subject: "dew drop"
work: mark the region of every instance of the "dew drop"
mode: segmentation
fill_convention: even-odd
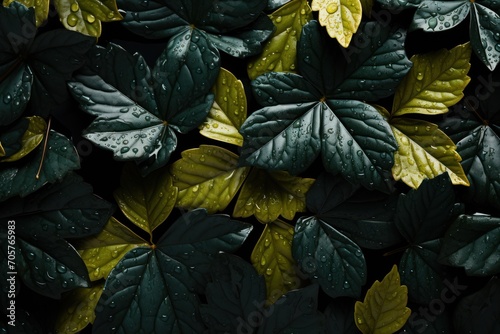
[[[71,27],[77,26],[76,25],[78,21],[78,18],[75,14],[71,13],[72,14],[69,14],[66,20],[68,25]]]

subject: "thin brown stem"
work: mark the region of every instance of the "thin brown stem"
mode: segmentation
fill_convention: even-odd
[[[488,125],[488,121],[483,118],[478,112],[470,103],[466,98],[465,100],[465,104],[467,105],[468,109],[472,110],[472,111],[476,116],[484,125]]]
[[[50,133],[51,123],[51,119],[52,119],[49,115],[49,117],[46,130],[45,135],[43,146],[42,155],[38,170],[35,177],[38,179],[40,178],[40,174],[42,170],[43,164],[44,162],[47,149],[49,133]]]

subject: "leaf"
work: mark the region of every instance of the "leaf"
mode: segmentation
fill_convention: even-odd
[[[86,238],[76,242],[76,247],[88,270],[91,281],[96,281],[100,279],[106,279],[111,271],[117,264],[123,256],[133,249],[143,246],[148,246],[147,242],[113,217],[111,217],[106,224],[101,232],[91,238]]]
[[[315,179],[297,177],[281,171],[266,171],[262,169],[255,168],[250,171],[250,174],[245,182],[239,195],[233,211],[233,217],[247,217],[254,215],[261,223],[269,223],[275,221],[281,215],[284,219],[292,220],[297,212],[302,212],[306,210],[305,199],[305,195]]]
[[[182,152],[182,158],[171,165],[170,172],[173,178],[173,182],[174,186],[178,187],[179,191],[176,206],[189,210],[201,207],[205,208],[210,213],[214,213],[218,211],[224,210],[231,201],[243,183],[249,171],[249,167],[238,167],[238,157],[233,153],[225,149],[216,146],[206,145],[201,145],[199,148],[186,150]]]
[[[409,186],[413,188],[418,188],[422,181],[426,178],[430,179],[445,172],[449,174],[453,184],[469,186],[469,181],[460,163],[461,159],[460,155],[456,151],[456,147],[452,140],[434,124],[426,121],[413,119],[398,118],[394,118],[391,122],[392,129],[398,145],[398,149],[394,155],[394,165],[392,169],[393,177],[397,180],[401,180]]]
[[[367,17],[370,17],[374,1],[375,0],[360,0],[361,5],[362,9],[362,13]]]
[[[442,31],[450,29],[461,23],[468,15],[470,11],[471,3],[467,1],[455,1],[451,2],[443,1],[429,1],[425,0],[415,4],[415,7],[418,7],[415,13],[411,24],[410,29],[423,29],[424,31],[431,32]]]
[[[104,282],[102,281],[93,285],[89,288],[78,288],[69,292],[63,296],[63,299],[59,307],[57,321],[56,319],[55,329],[57,333],[66,334],[78,332],[82,330],[95,320],[94,310],[102,293]]]
[[[128,164],[123,167],[120,184],[122,185],[114,191],[114,197],[120,208],[127,218],[137,226],[148,233],[152,236],[153,230],[165,221],[171,212],[176,202],[178,190],[173,184],[172,179],[167,171],[159,170],[152,172],[143,178],[136,167],[132,164]]]
[[[433,315],[432,318],[426,317],[427,313],[420,315],[414,311],[399,333],[412,334],[431,334],[448,333],[452,332],[452,327],[450,319],[450,313],[447,309],[442,312],[438,314]],[[453,301],[456,299],[452,297]]]
[[[60,180],[70,171],[80,168],[80,164],[78,155],[70,140],[55,131],[51,130],[47,142],[47,147],[50,147],[43,158],[43,147],[38,147],[31,158],[24,165],[3,168],[0,172],[0,202],[12,197],[17,196],[23,197],[35,191],[48,182],[53,183]],[[37,171],[43,159],[42,168],[37,179]]]
[[[265,73],[270,71],[281,72],[295,72],[297,66],[296,57],[296,53],[297,43],[301,36],[302,28],[308,21],[312,19],[311,9],[307,1],[303,0],[293,0],[282,6],[272,13],[270,17],[276,29],[264,46],[264,49],[256,59],[249,62],[248,69],[248,76],[252,80]]]
[[[265,287],[264,280],[254,269],[249,263],[239,257],[222,253],[217,255],[213,263],[210,271],[212,279],[211,282],[207,283],[206,293],[207,304],[201,304],[200,311],[205,325],[209,328],[211,333],[233,332],[236,330],[243,319],[250,319],[255,313],[260,312],[264,306],[265,294]]]
[[[319,11],[319,21],[322,26],[326,26],[327,31],[332,38],[336,38],[341,46],[346,47],[348,46],[354,33],[356,32],[361,21],[362,11],[361,2],[358,0],[348,2],[344,0],[313,0],[311,4],[312,11]]]
[[[500,266],[497,260],[499,255],[500,231],[500,218],[493,217],[485,215],[461,215],[451,225],[445,235],[439,256],[439,261],[444,264],[459,267],[463,267],[468,275],[482,276],[494,275],[500,273]]]
[[[471,13],[470,36],[471,43],[475,53],[488,68],[491,72],[494,70],[500,61],[500,46],[496,37],[500,32],[500,28],[497,26],[500,21],[500,17],[497,12],[481,4],[471,3]]]
[[[21,149],[15,153],[7,157],[0,160],[1,162],[14,161],[21,159],[35,149],[43,140],[46,129],[46,124],[43,118],[37,116],[27,117],[29,122],[28,129],[24,133],[21,139]]]
[[[368,333],[379,334],[387,333],[388,334],[394,333],[403,327],[410,315],[411,311],[407,306],[407,290],[406,286],[400,284],[400,279],[397,267],[395,264],[391,270],[380,283],[377,279],[367,292],[363,302],[356,301],[354,315],[358,329],[364,334]]]
[[[467,74],[470,68],[470,54],[471,52],[470,43],[459,45],[449,51],[445,49],[421,55],[416,55],[411,58],[413,66],[398,87],[395,94],[391,116],[399,116],[410,113],[424,114],[429,115],[448,113],[448,107],[453,105],[463,98],[463,90],[469,82],[471,78]]]
[[[243,145],[243,139],[241,135],[238,131],[247,116],[247,101],[243,84],[232,73],[225,69],[221,68],[215,84],[212,89],[215,98],[214,103],[205,121],[200,127],[200,133],[206,137],[239,146]]]
[[[8,125],[15,121],[24,111],[31,96],[31,91],[33,80],[33,76],[31,70],[26,66],[21,64],[17,61],[11,65],[11,69],[7,69],[3,74],[2,68],[0,66],[0,125]]]
[[[333,301],[328,304],[324,312],[325,317],[326,321],[326,328],[333,333],[354,334],[358,334],[359,332],[354,322],[354,305],[349,299],[349,302],[339,302]]]
[[[36,27],[40,27],[48,18],[50,1],[48,0],[35,1],[33,0],[4,0],[2,4],[6,7],[10,5],[9,4],[15,1],[21,3],[27,7],[33,7],[35,11],[36,23]]]
[[[292,256],[293,226],[279,220],[266,225],[251,254],[251,261],[258,274],[264,277],[266,286],[267,296],[266,303],[273,304],[283,295],[289,291],[300,287],[301,281],[297,274],[296,270],[297,266]]]
[[[101,21],[105,22],[118,21],[122,20],[123,18],[118,10],[115,0],[76,0],[72,2],[61,0],[55,0],[54,3],[56,9],[59,15],[60,20],[66,29],[79,32],[86,35],[97,37],[101,36]]]
[[[1,143],[0,141],[0,158],[5,156],[6,153],[4,148]]]
[[[296,223],[292,246],[292,251],[293,257],[297,262],[302,271],[314,282],[319,283],[323,291],[333,298],[341,296],[347,296],[358,297],[362,287],[366,281],[366,264],[364,256],[360,248],[352,241],[344,235],[320,219],[321,218],[311,217],[301,217]]]
[[[8,157],[14,154],[22,148],[22,143],[21,143],[23,135],[27,131],[30,124],[28,118],[20,118],[13,123],[0,133],[0,142],[2,142],[3,148],[5,152],[4,155]]]

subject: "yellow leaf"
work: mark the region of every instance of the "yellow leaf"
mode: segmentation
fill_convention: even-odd
[[[79,32],[83,34],[95,37],[99,37],[101,34],[101,21],[103,22],[118,21],[124,19],[119,12],[115,0],[54,0],[54,4],[59,16],[60,20],[66,29]]]
[[[296,264],[291,251],[294,230],[292,226],[282,221],[278,220],[268,224],[267,223],[260,238],[256,244],[251,255],[251,260],[254,267],[258,273],[264,277],[266,283],[267,295],[267,301],[270,305],[275,302],[284,294],[289,291],[300,287],[301,281],[296,272]]]
[[[215,96],[215,100],[206,120],[200,127],[200,133],[209,138],[236,145],[242,146],[243,142],[243,138],[238,130],[246,119],[247,113],[247,100],[242,82],[235,77],[231,72],[221,68],[216,82],[213,88],[213,92]]]
[[[460,163],[461,159],[460,155],[456,151],[456,147],[452,140],[434,124],[425,121],[419,120],[400,118],[393,118],[390,123],[399,148],[395,153],[394,157],[395,161],[392,170],[393,177],[397,180],[401,180],[410,187],[417,188],[425,178],[431,179],[447,171],[453,184],[469,186],[469,182]]]
[[[77,248],[87,268],[91,280],[94,281],[101,279],[106,279],[111,271],[126,253],[135,248],[148,245],[148,243],[114,218],[112,216],[101,232],[98,235],[78,241]]]
[[[319,21],[322,26],[326,26],[327,31],[330,37],[337,39],[340,44],[345,48],[349,46],[351,40],[353,35],[357,30],[360,24],[362,15],[362,8],[360,0],[313,0],[311,5],[312,11],[319,11]]]
[[[47,125],[44,119],[38,116],[26,117],[29,121],[28,128],[23,135],[21,139],[21,149],[15,153],[6,158],[1,160],[2,162],[15,161],[20,159],[25,156],[36,148],[43,140]]]
[[[254,168],[251,172],[243,186],[234,209],[233,217],[247,217],[254,215],[261,223],[268,223],[276,220],[280,215],[286,219],[292,220],[297,212],[305,211],[306,207],[305,200],[305,196],[310,187],[313,183],[314,179],[293,176],[283,171],[267,171],[262,169]]]
[[[36,27],[39,27],[47,20],[49,12],[50,0],[4,0],[3,4],[6,8],[11,3],[15,1],[25,5],[27,8],[33,7],[35,11]]]
[[[270,71],[279,72],[295,72],[296,68],[296,46],[301,34],[302,28],[312,17],[310,6],[306,0],[293,0],[281,7],[269,16],[276,28],[270,39],[266,43],[262,53],[254,60],[249,63],[248,68],[248,75],[252,80],[265,73]]]
[[[102,293],[104,285],[104,281],[102,281],[93,284],[91,288],[78,288],[71,291],[64,295],[60,304],[57,318],[55,326],[55,332],[59,334],[71,334],[79,332],[93,322],[95,318],[95,313],[94,311]]]
[[[164,169],[159,169],[149,174],[143,178],[134,164],[126,164],[123,169],[121,180],[121,186],[114,192],[114,196],[120,208],[130,221],[151,235],[154,229],[164,222],[171,212],[175,205],[177,199],[178,189],[173,186],[173,182],[168,172]]]
[[[396,91],[394,99],[392,115],[395,116],[411,113],[425,114],[430,115],[447,113],[449,107],[457,103],[464,96],[463,91],[466,86],[469,82],[470,78],[467,74],[470,68],[470,62],[471,50],[470,43],[457,46],[450,50],[443,49],[423,55],[416,55],[411,58],[413,65],[411,69],[399,85]]]
[[[356,326],[364,334],[392,334],[402,328],[411,314],[411,311],[407,306],[408,293],[406,285],[400,285],[400,277],[396,265],[394,265],[390,272],[383,278],[382,283],[376,280],[366,294],[364,302],[356,301],[354,314]]]
[[[247,175],[251,167],[238,167],[238,156],[230,151],[216,146],[206,145],[201,145],[199,148],[187,150],[182,152],[182,158],[171,165],[170,172],[172,174],[175,186],[179,188],[179,192],[176,206],[189,210],[197,208],[205,208],[211,214],[225,209],[241,186]]]

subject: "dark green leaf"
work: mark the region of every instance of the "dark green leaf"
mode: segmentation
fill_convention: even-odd
[[[450,313],[447,309],[437,314],[433,314],[430,316],[427,308],[420,309],[421,306],[409,304],[410,309],[418,311],[413,311],[408,320],[399,333],[402,334],[441,334],[452,333],[450,317]],[[449,302],[451,300],[447,298],[451,298],[452,302],[456,300],[456,296],[450,297],[451,293],[447,290],[443,290],[447,292],[445,299]],[[419,312],[420,310],[424,310],[424,312]]]
[[[419,6],[424,0],[377,0],[378,4],[379,2],[383,8],[389,8],[389,9],[398,11],[410,8],[414,8]]]
[[[292,254],[303,272],[315,282],[319,283],[323,290],[331,297],[346,296],[359,297],[362,287],[366,281],[366,264],[365,259],[361,250],[356,244],[344,235],[332,227],[316,217],[310,217],[306,218],[302,217],[297,221],[292,246]]]
[[[8,167],[0,170],[0,202],[18,195],[23,197],[35,191],[41,187],[47,182],[52,183],[62,179],[69,171],[81,168],[78,155],[70,140],[58,133],[51,130],[48,139],[46,155],[43,158],[43,145],[40,145],[30,157],[26,157],[27,161],[22,165],[12,167]],[[42,159],[43,163],[39,178],[35,178]]]
[[[22,308],[16,305],[14,327],[7,323],[11,320],[8,317],[5,322],[5,324],[3,318],[0,322],[0,333],[31,334],[40,334],[45,333],[45,329],[40,325],[40,323],[33,314],[33,312],[30,313]]]
[[[304,288],[290,291],[278,300],[265,311],[263,313],[265,319],[257,319],[262,323],[257,332],[258,334],[277,333],[287,333],[306,334],[313,333],[324,334],[324,316],[317,311],[318,301],[318,285],[314,284]],[[246,324],[240,328],[251,334],[255,319],[251,322],[249,318]]]
[[[497,277],[493,277],[482,289],[474,293],[463,298],[458,304],[454,314],[454,327],[457,334],[473,333],[480,329],[481,333],[493,334],[500,332],[500,323],[498,320],[500,317],[500,309],[498,306],[500,303],[500,282]]]
[[[449,228],[445,235],[439,257],[439,261],[444,264],[460,267],[464,267],[468,275],[486,276],[500,273],[500,262],[498,261],[500,240],[500,218],[498,218],[482,215],[461,215]]]
[[[0,6],[0,79],[4,78],[6,69],[8,69],[13,64],[8,62],[14,60],[16,54],[22,53],[27,51],[34,38],[36,33],[35,18],[35,12],[33,8],[29,8],[16,1],[9,4],[9,6]]]
[[[238,257],[226,254],[220,254],[215,259],[210,270],[211,280],[207,285],[205,294],[207,299],[207,305],[201,305],[200,311],[205,325],[209,328],[211,333],[237,333],[238,326],[242,322],[238,319],[251,319],[256,314],[263,311],[266,299],[265,283],[263,278],[257,274],[255,270],[249,263]]]
[[[500,44],[497,37],[500,32],[500,16],[494,11],[478,3],[471,3],[471,13],[470,36],[471,44],[475,53],[488,68],[492,71],[494,70],[500,61]]]
[[[326,323],[325,327],[329,333],[358,334],[359,332],[354,322],[354,303],[350,301],[349,302],[341,301],[335,301],[329,303],[324,312]]]
[[[291,1],[292,0],[268,0],[266,10],[273,10],[277,9],[277,8],[282,6]]]
[[[22,118],[9,127],[7,131],[0,133],[0,142],[5,151],[5,158],[15,153],[21,149],[22,145],[21,141],[24,134],[28,128],[29,124],[29,120],[25,118]]]
[[[33,77],[30,69],[25,65],[20,64],[18,61],[12,61],[9,68],[2,74],[2,66],[0,66],[0,125],[8,125],[17,119],[23,112],[31,96],[31,92]]]
[[[429,32],[446,30],[454,27],[463,21],[469,13],[470,9],[470,1],[430,1],[424,0],[415,12],[410,29],[422,29]]]
[[[307,81],[301,76],[293,73],[275,72],[268,72],[252,81],[252,86],[256,100],[261,106],[272,106],[278,104],[286,104],[314,102],[321,99],[321,94]]]

